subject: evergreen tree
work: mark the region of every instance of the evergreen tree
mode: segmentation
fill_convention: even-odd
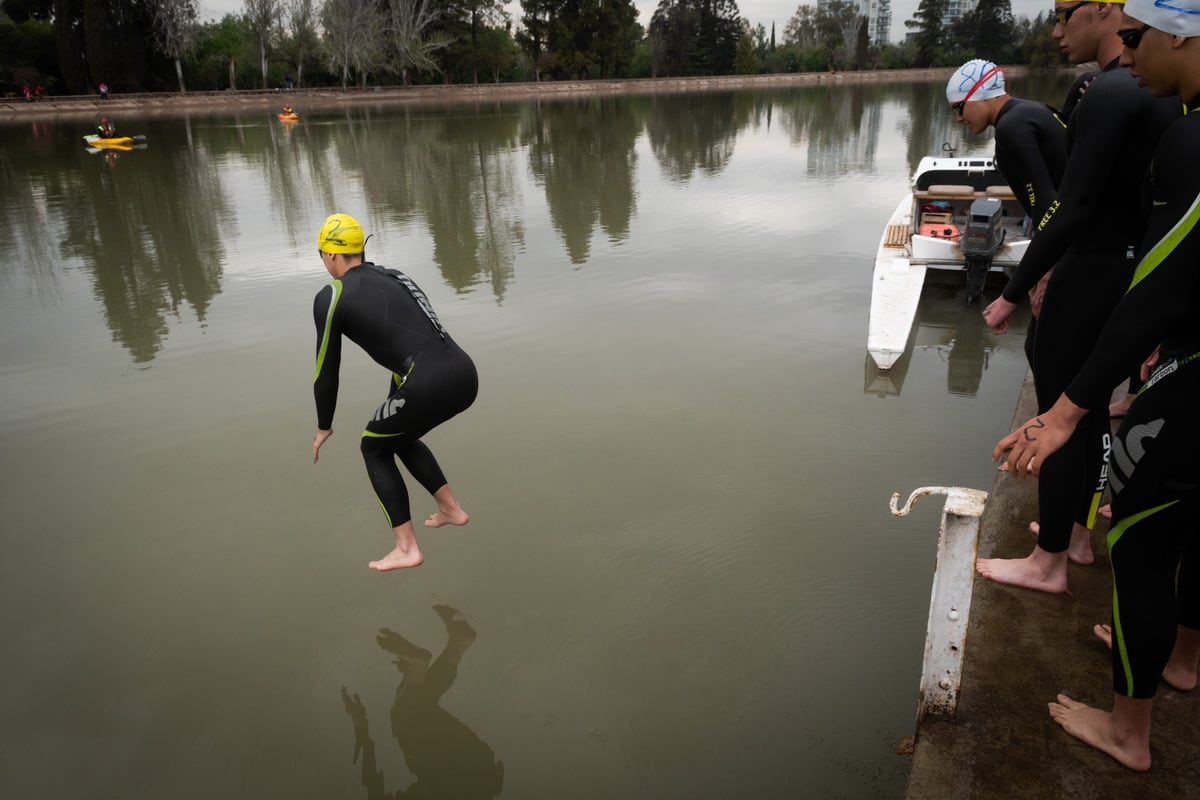
[[[503,6],[502,0],[447,0],[435,29],[446,33],[451,42],[443,52],[441,62],[444,80],[449,80],[452,66],[457,76],[478,84],[480,69],[489,69],[488,53],[496,41],[487,31],[507,23],[508,15]]]
[[[1021,47],[1021,60],[1036,69],[1049,69],[1060,66],[1063,62],[1063,56],[1053,37],[1055,19],[1052,12],[1039,13],[1034,20],[1026,25]]]
[[[741,30],[741,18],[735,0],[662,0],[651,19],[649,35],[652,39],[652,58],[655,74],[668,75],[725,75],[734,73],[738,40]]]
[[[943,20],[946,10],[947,0],[922,0],[913,18],[905,21],[906,28],[917,31],[914,43],[915,50],[913,66],[921,68],[933,66],[940,63],[945,34]]]
[[[741,75],[757,74],[759,70],[759,63],[757,49],[754,40],[753,33],[748,20],[743,20],[744,25],[738,39],[736,47],[735,64],[736,74]]]
[[[638,9],[632,0],[601,0],[591,45],[599,77],[616,77],[629,76],[637,45],[643,34],[643,28],[637,21]]]
[[[1016,47],[1016,25],[1012,13],[1010,0],[978,0],[976,7],[958,20],[953,26],[953,40],[968,57],[980,57],[999,63],[1007,63],[1013,60]]]
[[[521,20],[522,30],[516,35],[516,41],[531,63],[536,80],[540,81],[543,73],[553,67],[553,58],[549,45],[551,24],[553,24],[553,11],[556,5],[555,0],[519,0],[523,13]]]

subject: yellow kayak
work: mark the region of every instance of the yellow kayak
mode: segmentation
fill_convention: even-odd
[[[133,148],[135,140],[131,137],[102,137],[95,135],[89,135],[83,137],[89,147],[98,148],[121,149],[127,150]]]
[[[291,114],[285,114],[281,113],[277,115],[281,121],[290,122],[298,121],[299,117],[298,114],[293,113]]]

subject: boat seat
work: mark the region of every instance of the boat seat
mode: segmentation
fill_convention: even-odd
[[[909,233],[909,226],[902,223],[897,223],[893,224],[889,224],[886,229],[884,244],[884,248],[902,248],[907,244]]]
[[[973,197],[977,194],[970,186],[960,185],[932,185],[926,190],[919,190],[913,192],[915,199],[939,199],[943,198],[948,199]]]
[[[1004,200],[1016,200],[1015,194],[1009,186],[1005,185],[993,185],[986,188],[986,196],[991,197],[995,197]]]

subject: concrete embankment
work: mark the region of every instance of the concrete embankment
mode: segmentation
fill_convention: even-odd
[[[1070,565],[1069,580],[1072,594],[1055,596],[1002,585],[979,578],[975,579],[957,714],[952,718],[927,717],[919,726],[906,797],[911,800],[1052,798],[1056,800],[1181,800],[1200,796],[1200,688],[1184,694],[1161,683],[1155,706],[1151,745],[1153,765],[1149,773],[1134,772],[1064,732],[1050,717],[1046,705],[1060,692],[1099,708],[1112,707],[1110,652],[1092,633],[1093,624],[1111,619],[1112,582],[1104,537],[1108,525],[1103,519],[1092,537],[1097,559],[1092,566]],[[1036,483],[997,473],[981,522],[980,557],[1020,557],[1028,554],[1034,544],[1027,523],[1037,518]],[[1031,379],[1026,378],[1013,419],[1013,427],[1032,417],[1036,410]]]
[[[145,116],[250,111],[276,111],[286,101],[302,113],[360,104],[445,104],[629,94],[657,94],[866,83],[906,82],[946,79],[948,68],[909,70],[875,70],[831,73],[796,73],[767,75],[574,81],[545,81],[533,83],[495,83],[376,87],[343,90],[334,88],[298,89],[285,92],[263,90],[145,94],[112,94],[104,101],[97,95],[49,97],[31,103],[15,97],[0,101],[0,121],[13,122],[36,118],[89,119],[103,115],[118,115],[123,119]],[[1006,67],[1006,73],[1013,78],[1029,73],[1027,66]]]

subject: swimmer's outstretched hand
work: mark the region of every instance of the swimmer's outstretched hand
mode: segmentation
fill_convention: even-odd
[[[1038,476],[1045,459],[1062,447],[1072,434],[1079,420],[1086,414],[1086,410],[1072,403],[1063,395],[1049,411],[1034,417],[1000,440],[992,452],[993,462],[999,461],[1004,453],[1008,452],[1006,463],[1008,472],[1019,477]]]
[[[982,311],[985,323],[994,334],[1000,335],[1005,333],[1009,330],[1008,320],[1017,306],[1000,295]]]
[[[319,450],[324,443],[333,433],[332,429],[326,430],[318,429],[313,441],[313,463],[317,463],[318,459]]]

